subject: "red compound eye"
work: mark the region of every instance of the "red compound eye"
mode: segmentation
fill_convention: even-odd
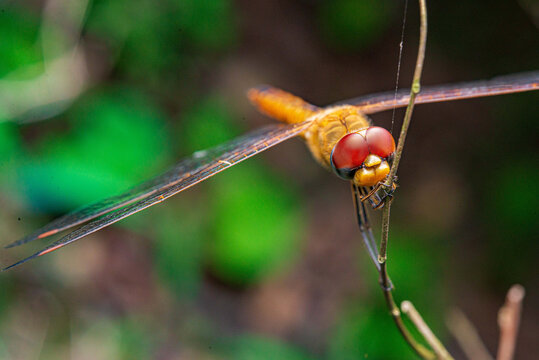
[[[369,147],[365,138],[361,135],[357,133],[351,133],[340,139],[333,149],[331,158],[332,166],[339,176],[346,178],[353,177],[353,171],[362,165],[362,164],[369,153]]]
[[[392,136],[386,129],[379,127],[374,126],[367,129],[366,136],[366,142],[368,143],[368,147],[371,153],[378,156],[382,158],[386,158],[392,154],[395,150],[395,144],[394,140]]]

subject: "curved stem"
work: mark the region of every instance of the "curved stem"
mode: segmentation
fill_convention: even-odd
[[[414,351],[423,359],[436,359],[436,355],[417,341],[412,335],[406,327],[402,319],[400,311],[394,300],[392,292],[393,288],[390,282],[387,270],[387,250],[391,201],[390,199],[385,205],[383,209],[382,222],[382,239],[380,253],[378,260],[380,264],[380,283],[387,306],[394,321],[399,331],[405,340]]]
[[[392,292],[393,288],[389,280],[387,269],[387,251],[389,232],[390,213],[391,205],[391,198],[386,198],[386,202],[383,209],[382,222],[382,232],[380,248],[378,259],[380,266],[380,282],[386,302],[387,306],[396,325],[403,337],[413,350],[423,359],[436,359],[436,354],[418,342],[409,331],[404,324],[401,313],[394,300]],[[420,14],[421,23],[420,28],[420,40],[409,104],[406,111],[391,170],[384,184],[389,189],[393,188],[393,185],[403,149],[406,136],[411,119],[415,98],[420,90],[420,81],[425,54],[427,27],[426,0],[419,0]]]

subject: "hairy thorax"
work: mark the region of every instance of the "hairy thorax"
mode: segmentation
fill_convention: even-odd
[[[334,107],[318,112],[313,115],[313,123],[302,135],[315,159],[323,166],[331,170],[331,154],[332,150],[338,141],[345,135],[352,132],[356,132],[368,128],[371,124],[367,116],[358,111],[356,107],[347,105]]]

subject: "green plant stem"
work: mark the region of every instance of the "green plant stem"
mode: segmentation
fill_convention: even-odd
[[[387,270],[387,252],[389,232],[391,202],[391,198],[387,198],[386,202],[383,209],[382,220],[382,232],[379,257],[378,258],[380,265],[380,282],[388,309],[397,327],[405,340],[414,351],[423,359],[437,359],[436,354],[418,342],[408,330],[404,324],[400,311],[393,298],[392,289]],[[420,81],[424,60],[426,44],[427,25],[426,0],[419,0],[420,14],[421,21],[420,30],[420,39],[409,103],[404,118],[392,167],[384,184],[388,189],[392,189],[398,167],[404,146],[406,136],[410,123],[414,105],[415,99],[420,90]]]
[[[387,270],[387,250],[391,201],[387,201],[383,209],[382,222],[382,241],[380,251],[379,259],[380,267],[380,283],[387,306],[394,321],[399,331],[405,340],[414,351],[423,359],[436,359],[435,354],[417,341],[412,335],[406,327],[401,316],[401,312],[395,302],[393,296],[393,288],[389,280],[389,276]]]
[[[419,0],[420,12],[420,38],[415,70],[410,95],[409,103],[406,110],[394,158],[390,172],[385,183],[388,189],[391,189],[394,181],[403,150],[406,137],[410,123],[416,97],[420,90],[420,82],[424,61],[426,45],[427,25],[426,0]]]

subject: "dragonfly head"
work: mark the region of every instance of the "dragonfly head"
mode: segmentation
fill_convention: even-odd
[[[390,165],[395,149],[395,142],[391,134],[383,128],[374,126],[357,132],[347,134],[340,139],[333,148],[331,155],[331,164],[334,171],[338,176],[346,180],[352,180],[357,186],[373,186],[386,177],[390,170]]]

